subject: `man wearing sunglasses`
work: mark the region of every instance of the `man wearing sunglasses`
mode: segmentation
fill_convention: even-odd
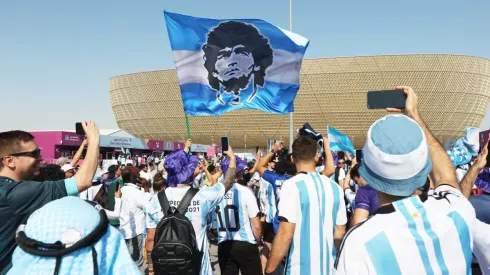
[[[39,172],[40,164],[43,160],[40,149],[37,145],[32,135],[23,131],[12,131],[0,133],[0,249],[0,275],[5,274],[10,269],[12,254],[15,248],[15,231],[25,217],[49,202],[66,196],[77,195],[91,186],[93,177],[97,168],[100,135],[97,125],[93,122],[82,122],[87,137],[88,145],[85,161],[77,174],[73,177],[66,180],[38,182],[30,180]]]

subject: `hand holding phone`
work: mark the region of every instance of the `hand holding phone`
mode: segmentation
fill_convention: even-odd
[[[367,105],[368,109],[388,109],[386,108],[405,109],[405,104],[407,97],[403,90],[385,90],[381,91],[369,91],[367,94]]]
[[[81,135],[85,135],[85,131],[84,130],[81,122],[77,122],[75,125],[75,128],[76,134]]]
[[[221,137],[221,143],[222,151],[224,152],[229,150],[229,137],[225,136],[226,137]]]

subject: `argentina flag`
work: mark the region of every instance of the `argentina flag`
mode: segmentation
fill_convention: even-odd
[[[164,12],[170,42],[173,53],[182,96],[185,115],[218,115],[231,111],[242,109],[254,109],[277,114],[285,114],[294,111],[293,103],[299,88],[299,76],[303,57],[309,43],[307,39],[301,36],[279,28],[262,20],[252,19],[225,19],[221,20],[192,17],[174,13]]]
[[[333,151],[346,151],[350,153],[351,155],[355,156],[355,150],[353,145],[351,141],[348,136],[344,134],[340,131],[330,126],[328,126],[328,136],[330,143],[330,149]]]

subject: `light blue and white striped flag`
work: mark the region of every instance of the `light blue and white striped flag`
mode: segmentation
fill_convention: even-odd
[[[330,143],[330,149],[333,151],[346,151],[350,153],[351,155],[355,156],[355,149],[349,137],[338,130],[330,126],[328,126],[328,136]]]
[[[230,111],[242,109],[255,109],[278,114],[285,114],[294,111],[293,103],[299,88],[299,77],[303,56],[309,43],[307,39],[301,36],[279,28],[262,20],[254,19],[225,19],[221,20],[192,17],[174,13],[164,12],[170,43],[172,48],[184,106],[184,112],[189,115],[219,115]]]

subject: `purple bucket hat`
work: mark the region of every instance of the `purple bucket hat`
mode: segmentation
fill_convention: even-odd
[[[195,170],[199,163],[199,158],[196,156],[191,156],[182,150],[177,150],[170,153],[167,157],[164,164],[164,169],[168,172],[167,179],[167,185],[172,187],[184,182],[190,178],[192,178]]]
[[[237,166],[236,173],[238,173],[245,169],[247,167],[247,163],[237,156],[235,156],[236,158],[236,164]],[[230,163],[230,159],[227,157],[223,159],[220,165],[221,169],[223,172],[223,174],[226,174],[226,172],[228,169]]]

